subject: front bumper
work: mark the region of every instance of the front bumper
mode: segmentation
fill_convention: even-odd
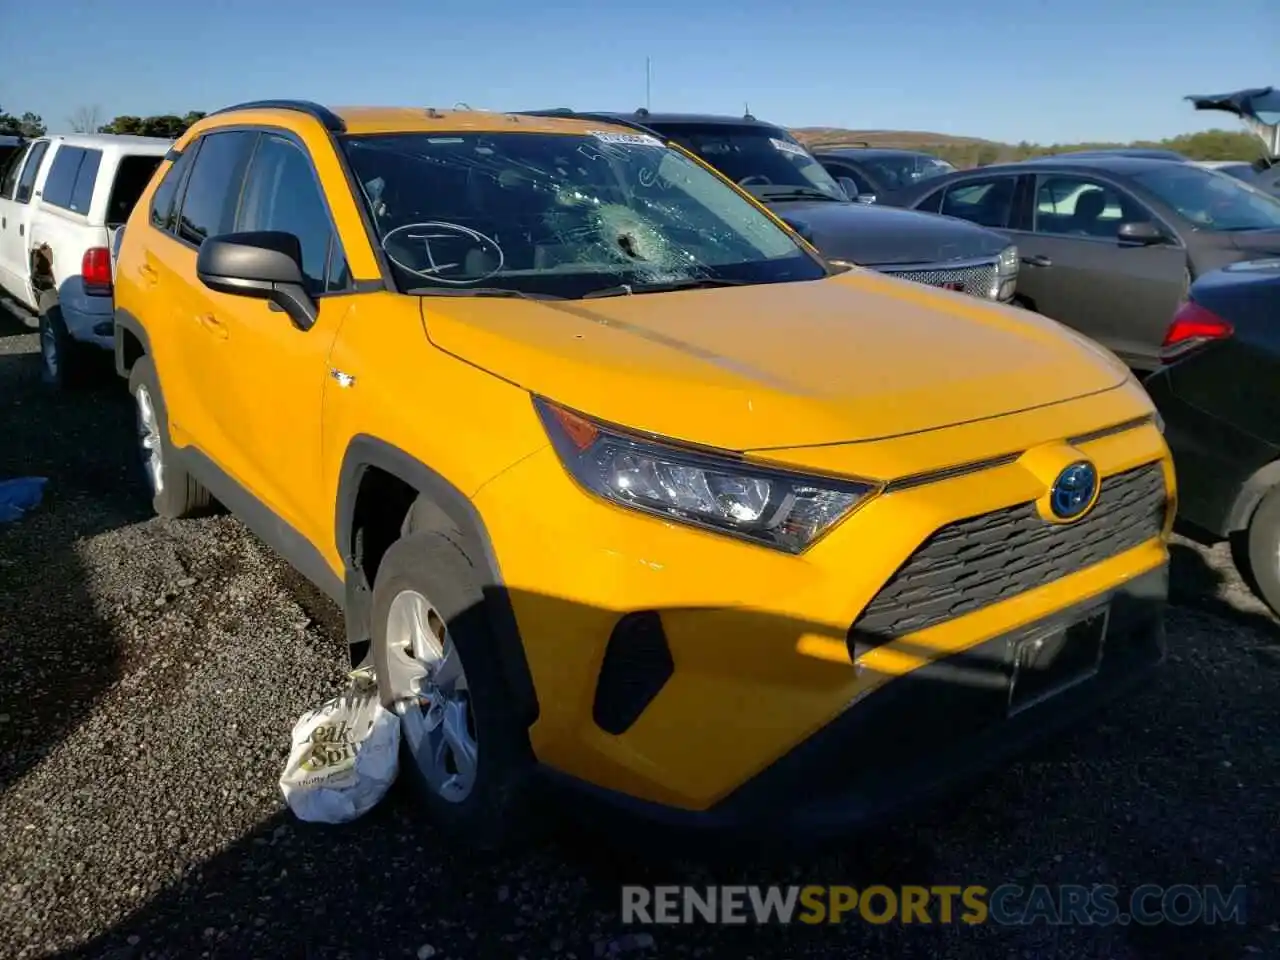
[[[858,705],[895,688],[912,689],[911,676],[933,661],[966,654],[1140,578],[1164,565],[1176,483],[1163,439],[1152,424],[1102,430],[1152,409],[1137,387],[1004,418],[998,425],[970,424],[931,434],[808,451],[805,467],[832,474],[901,477],[892,490],[870,500],[799,557],[613,506],[581,491],[549,448],[530,455],[471,495],[487,529],[516,622],[539,712],[528,733],[537,760],[570,778],[662,807],[702,814],[716,809]],[[1055,532],[1035,518],[1035,503],[1061,466],[1082,454],[1096,463],[1107,491],[1087,518]],[[975,459],[1022,448],[1026,454]],[[938,462],[973,466],[936,470]]]
[[[553,789],[584,801],[597,812],[617,812],[670,829],[713,834],[762,827],[775,836],[825,836],[891,821],[1002,764],[1035,744],[1082,729],[1082,721],[1103,704],[1142,681],[1165,657],[1164,611],[1168,587],[1168,567],[1163,564],[1121,586],[955,655],[939,659],[877,689],[710,809],[694,811],[645,802],[551,771],[544,771]],[[1008,716],[1014,650],[1020,641],[1076,620],[1102,605],[1109,609],[1109,621],[1098,671],[1091,677],[1012,716]]]

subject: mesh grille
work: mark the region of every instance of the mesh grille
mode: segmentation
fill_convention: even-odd
[[[1073,524],[1055,525],[1041,519],[1034,504],[1017,505],[953,523],[935,532],[888,581],[852,626],[851,639],[861,645],[874,645],[942,623],[1085,568],[1157,537],[1163,528],[1167,498],[1161,465],[1154,463],[1103,479],[1099,502],[1085,518]]]
[[[997,268],[995,261],[961,268],[918,268],[905,270],[881,269],[884,273],[926,285],[948,287],[961,290],[968,294],[988,299],[996,279]]]

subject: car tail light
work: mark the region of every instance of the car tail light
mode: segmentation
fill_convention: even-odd
[[[1161,349],[1161,360],[1167,363],[1182,357],[1208,343],[1233,336],[1234,330],[1231,324],[1214,313],[1193,301],[1186,301],[1177,311],[1166,333]]]
[[[111,296],[113,291],[113,277],[110,250],[105,247],[95,247],[85,251],[82,261],[81,275],[85,293],[91,296]]]

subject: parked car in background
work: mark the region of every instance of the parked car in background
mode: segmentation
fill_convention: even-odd
[[[1049,158],[964,171],[921,184],[891,199],[909,208],[964,219],[1004,233],[1018,245],[1023,266],[1018,283],[1018,302],[1073,327],[1108,347],[1138,371],[1156,370],[1168,321],[1193,279],[1228,263],[1280,253],[1280,200],[1247,184],[1190,163],[1111,156]]]
[[[1254,164],[1244,161],[1231,160],[1225,161],[1195,161],[1197,166],[1234,177],[1245,182],[1255,183],[1257,174]]]
[[[1173,150],[1160,148],[1122,147],[1070,151],[1033,158],[1023,162],[1032,162],[1041,160],[1050,161],[1061,159],[1105,159],[1119,157],[1126,157],[1136,159],[1165,160],[1180,162],[1191,162],[1186,156]]]
[[[845,828],[916,809],[921,799],[1080,723],[1099,703],[1135,686],[1165,657],[1164,618],[1175,473],[1149,398],[1122,365],[1077,334],[1037,316],[856,271],[838,271],[722,176],[653,134],[608,121],[414,108],[341,108],[274,100],[218,110],[190,127],[133,212],[119,253],[116,362],[137,405],[139,457],[156,512],[177,519],[219,500],[344,609],[351,659],[375,666],[383,704],[399,713],[404,775],[418,785],[444,845],[493,847],[514,831],[541,781],[653,819],[752,838]]]
[[[875,202],[882,196],[913,186],[922,181],[956,171],[956,167],[948,162],[924,152],[901,149],[846,147],[816,149],[812,153],[832,177],[854,198],[865,203]]]
[[[140,195],[171,144],[170,140],[113,135],[68,135],[35,138],[12,158],[0,182],[0,284],[19,304],[38,315],[44,382],[59,388],[74,385],[113,348],[113,276],[111,250],[114,231],[126,221]]]
[[[1232,539],[1238,568],[1263,601],[1280,615],[1280,322],[1280,259],[1236,263],[1204,275],[1192,285],[1189,298],[1174,317],[1165,339],[1164,367],[1144,382],[1165,421],[1166,438],[1177,462],[1179,517],[1208,541]]]
[[[684,114],[585,112],[555,109],[526,112],[531,115],[570,116],[624,124],[675,142],[721,172],[785,220],[836,264],[860,266],[920,283],[999,301],[1010,301],[1016,289],[1019,266],[1016,248],[999,234],[953,220],[854,202],[808,150],[785,129],[750,117]]]
[[[18,135],[6,134],[0,134],[0,176],[2,176],[13,157],[26,144],[26,138]]]
[[[1259,189],[1280,197],[1280,90],[1269,86],[1212,95],[1192,95],[1185,98],[1198,110],[1225,112],[1237,117],[1246,129],[1255,134],[1263,144],[1265,155],[1253,164],[1254,175],[1249,181]]]

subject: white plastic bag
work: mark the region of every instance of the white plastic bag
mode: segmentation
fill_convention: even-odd
[[[378,804],[396,778],[400,736],[399,717],[381,705],[375,681],[369,672],[352,673],[352,686],[343,694],[304,714],[293,728],[291,753],[279,783],[287,804],[300,819],[311,822],[342,823],[357,819]]]

